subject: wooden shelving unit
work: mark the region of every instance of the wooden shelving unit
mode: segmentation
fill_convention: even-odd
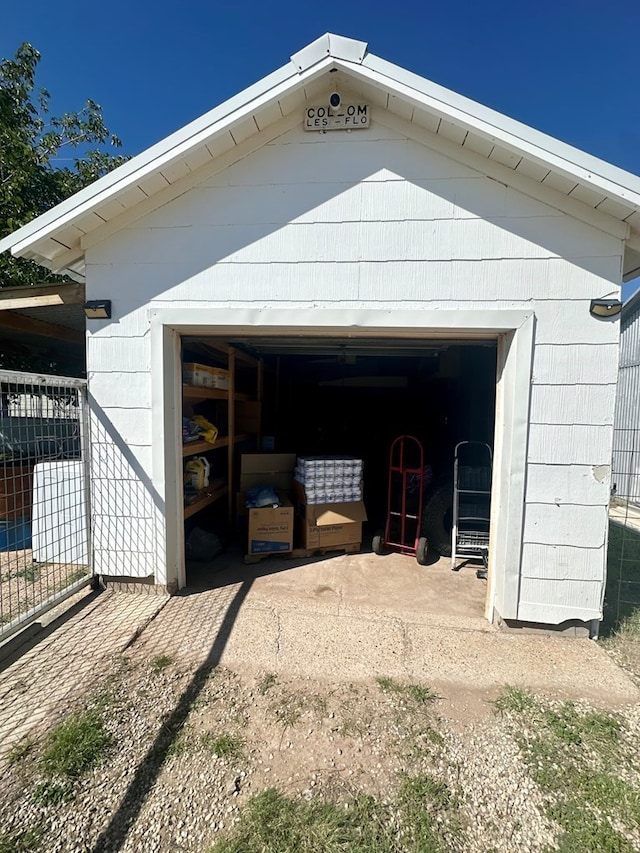
[[[183,445],[183,457],[202,454],[214,450],[229,446],[229,436],[222,436],[217,439],[214,445],[206,441],[197,441],[188,443]],[[237,434],[234,438],[234,443],[239,443],[248,439],[250,435],[247,433]]]
[[[226,495],[228,491],[227,485],[223,479],[220,479],[215,481],[206,489],[192,502],[184,507],[184,519],[188,518],[219,499]]]
[[[208,399],[229,400],[230,391],[223,389],[210,388],[183,384],[183,399],[191,402],[201,400]],[[247,401],[251,399],[251,395],[235,391],[234,396],[235,401]]]
[[[184,507],[184,518],[187,519],[214,502],[226,496],[229,521],[233,520],[235,505],[233,492],[234,474],[234,448],[236,444],[249,439],[249,433],[245,432],[240,433],[236,432],[236,402],[261,402],[263,382],[262,361],[228,346],[216,343],[207,345],[209,349],[226,358],[229,375],[229,390],[183,384],[183,403],[193,404],[205,400],[228,401],[227,412],[226,435],[219,437],[214,444],[202,440],[183,445],[182,452],[183,458],[208,453],[227,448],[227,478],[216,481],[194,501]],[[240,360],[256,369],[256,395],[236,391],[236,360]]]

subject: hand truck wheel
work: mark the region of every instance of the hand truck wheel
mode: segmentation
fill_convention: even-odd
[[[381,556],[385,554],[386,552],[384,540],[384,535],[379,532],[373,536],[372,543],[372,549],[374,553]]]
[[[427,565],[428,541],[426,537],[420,537],[418,541],[416,552],[416,557],[418,564],[423,565]]]

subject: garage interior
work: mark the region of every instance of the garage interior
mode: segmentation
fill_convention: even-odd
[[[218,586],[234,560],[241,567],[247,533],[237,512],[241,453],[272,451],[307,456],[354,456],[363,460],[363,497],[368,519],[363,528],[362,550],[373,561],[382,559],[371,553],[372,536],[383,528],[387,515],[390,445],[400,435],[413,435],[424,448],[425,478],[425,504],[440,487],[452,488],[456,443],[470,440],[494,446],[497,342],[492,338],[418,340],[256,337],[239,340],[182,336],[182,362],[227,368],[229,350],[248,357],[234,360],[235,391],[241,400],[237,423],[230,500],[220,499],[185,519],[185,543],[194,529],[216,534],[226,551],[214,561],[185,559],[187,587]],[[184,399],[183,416],[201,415],[217,426],[222,437],[226,432],[228,402],[223,399]],[[442,539],[450,539],[451,515],[450,508],[439,525],[440,531],[429,544],[432,565],[449,553]],[[212,449],[207,455],[210,481],[228,478],[227,452]],[[271,556],[253,568],[257,574],[283,571],[294,562]],[[261,363],[261,380],[257,382],[255,363]],[[411,561],[411,557],[395,555],[401,561]],[[440,560],[449,570],[451,560]]]

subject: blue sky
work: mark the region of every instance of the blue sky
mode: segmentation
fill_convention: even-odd
[[[60,5],[42,0],[24,0],[4,6],[0,31],[0,57],[12,56],[20,43],[29,40],[42,54],[38,83],[51,91],[53,111],[78,110],[89,96],[102,105],[108,127],[122,138],[125,152],[134,155],[288,61],[289,56],[327,30],[369,42],[369,51],[630,171],[640,175],[640,78],[636,37],[640,29],[640,1],[631,0],[539,0],[535,3],[462,1],[440,3],[368,0],[331,0],[300,2],[230,2],[226,0],[185,0],[181,3],[143,0],[112,0],[108,3],[67,0]]]

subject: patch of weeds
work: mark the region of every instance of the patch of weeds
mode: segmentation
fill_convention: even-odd
[[[293,727],[301,717],[303,712],[302,703],[300,697],[292,693],[286,693],[279,698],[275,699],[269,704],[268,709],[285,728]]]
[[[369,733],[371,723],[357,716],[345,718],[338,728],[339,732],[344,736],[352,738],[362,738]]]
[[[450,850],[452,841],[461,839],[462,827],[458,814],[459,803],[446,784],[426,774],[405,777],[400,790],[398,799],[401,811],[404,834],[410,841],[410,845],[407,849],[418,851],[422,853],[438,853]]]
[[[203,747],[211,754],[220,758],[229,759],[239,758],[242,754],[244,742],[241,738],[225,733],[217,735],[212,732],[203,732],[200,737],[200,741]]]
[[[524,711],[518,731],[513,732],[532,777],[546,798],[548,815],[558,825],[560,832],[554,850],[570,853],[578,850],[585,853],[626,853],[636,849],[629,836],[640,828],[640,791],[618,774],[627,757],[621,741],[621,724],[614,716],[594,711],[582,711],[571,702],[550,705],[534,702]]]
[[[184,726],[174,733],[175,734],[166,748],[165,757],[166,760],[178,757],[188,752],[191,744],[191,733]]]
[[[387,693],[394,693],[406,696],[418,704],[424,704],[434,701],[438,696],[429,688],[425,686],[417,684],[403,684],[390,677],[384,676],[380,676],[376,678],[376,682],[381,691]]]
[[[194,699],[189,706],[191,711],[196,711],[201,710],[209,706],[209,701],[207,697],[200,695]]]
[[[42,567],[48,565],[45,563],[39,563],[35,562],[21,569],[15,573],[15,577],[26,580],[28,583],[32,583],[39,579]]]
[[[398,850],[391,825],[389,810],[371,797],[360,796],[340,805],[316,799],[309,802],[291,799],[274,789],[268,789],[250,799],[241,815],[241,819],[228,838],[219,840],[210,853],[246,853],[251,850],[263,853],[326,853],[393,853]]]
[[[246,853],[251,850],[266,853],[392,853],[444,853],[463,841],[457,800],[445,784],[425,775],[404,778],[396,802],[387,804],[366,795],[351,796],[344,801],[315,798],[310,801],[290,798],[272,788],[250,798],[238,822],[228,837],[217,842],[210,853]]]
[[[494,702],[494,706],[498,712],[507,712],[520,713],[534,708],[536,704],[535,697],[526,690],[510,685],[506,685]]]
[[[73,795],[73,783],[69,780],[63,781],[46,781],[36,784],[33,793],[33,799],[37,804],[45,806],[54,806],[69,801]]]
[[[415,727],[408,730],[411,747],[410,753],[413,757],[422,758],[433,755],[433,746],[440,748],[444,746],[445,742],[443,735],[431,726],[424,727]]]
[[[574,853],[578,851],[582,853],[634,853],[637,848],[631,843],[606,820],[602,820],[589,810],[582,807],[574,801],[562,801],[549,806],[548,815],[561,826],[563,831],[553,851],[560,853]]]
[[[41,767],[51,777],[57,776],[67,780],[74,780],[93,767],[100,761],[111,742],[111,736],[105,731],[98,713],[93,709],[74,714],[53,729],[47,737],[45,748],[40,760]]]
[[[257,688],[258,692],[262,695],[264,695],[275,685],[277,680],[277,676],[273,673],[265,673],[264,675],[258,683]]]
[[[420,704],[425,704],[436,700],[437,696],[431,689],[425,686],[416,684],[408,684],[405,689],[407,695],[417,703]]]
[[[43,832],[38,826],[9,832],[0,832],[0,853],[31,853],[41,848]]]
[[[327,712],[328,704],[326,697],[318,695],[313,695],[310,700],[310,703],[314,711],[318,714],[324,715]]]
[[[150,662],[150,668],[154,674],[158,674],[166,668],[173,663],[173,659],[170,655],[160,654],[153,657]]]
[[[35,745],[35,741],[29,737],[25,737],[13,746],[9,752],[7,758],[9,765],[14,765],[25,759],[33,750]]]

